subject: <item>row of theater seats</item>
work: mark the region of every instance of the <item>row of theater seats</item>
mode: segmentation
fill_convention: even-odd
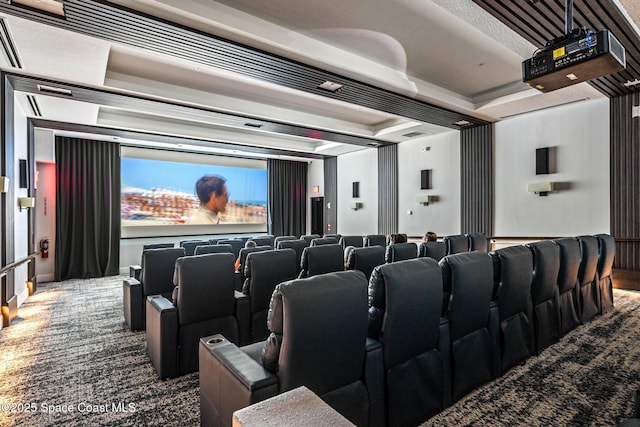
[[[201,338],[199,350],[201,417],[202,425],[230,425],[234,411],[304,384],[357,426],[407,426],[418,425],[481,385],[490,381],[554,343],[576,326],[613,307],[611,274],[616,244],[609,234],[537,242],[522,246],[509,247],[488,253],[476,251],[447,255],[439,262],[426,257],[380,265],[374,269],[369,282],[360,271],[336,272],[280,283],[272,295],[267,323],[271,335],[265,341],[238,348],[222,334]]]
[[[138,279],[132,278],[125,279],[123,285],[123,304],[125,321],[132,330],[144,330],[150,316],[154,326],[148,330],[148,343],[151,359],[160,377],[172,377],[194,371],[197,367],[197,340],[202,336],[217,332],[225,332],[232,341],[239,344],[246,344],[264,339],[267,335],[265,318],[271,294],[278,283],[297,277],[307,277],[345,269],[343,247],[332,238],[282,239],[278,243],[279,254],[251,255],[260,252],[274,252],[268,244],[271,236],[252,239],[266,245],[240,249],[241,269],[233,274],[233,261],[230,268],[223,257],[203,257],[216,253],[233,253],[226,240],[217,241],[215,245],[205,245],[206,241],[185,241],[180,248],[161,245],[151,245],[144,250],[140,267],[133,270],[139,272]],[[414,243],[389,245],[386,250],[380,246],[356,248],[350,254],[345,268],[362,271],[368,279],[373,269],[378,265],[404,258],[398,256],[395,251],[413,247],[412,258],[417,256]],[[210,300],[227,301],[210,310],[195,303]],[[187,250],[193,251],[192,260],[186,260]],[[235,318],[225,320],[224,329],[219,320],[230,316]],[[180,353],[176,355],[175,346],[180,347]],[[180,318],[173,311],[184,314]],[[232,277],[233,285],[229,283],[228,277]],[[151,306],[146,300],[151,296]],[[196,316],[188,315],[190,309]]]
[[[229,239],[225,238],[214,238],[206,240],[185,240],[180,242],[180,246],[176,248],[173,243],[160,243],[144,245],[140,265],[130,265],[130,279],[124,280],[123,291],[124,315],[127,326],[133,331],[145,329],[145,301],[147,296],[159,294],[169,298],[174,288],[174,270],[175,262],[179,257],[218,253],[230,253],[240,260],[239,267],[234,276],[236,290],[240,291],[245,281],[246,261],[248,254],[265,250],[290,248],[296,252],[296,275],[308,276],[314,274],[313,260],[310,274],[307,260],[302,264],[303,252],[306,247],[339,242],[330,237],[322,238],[318,235],[304,235],[299,238],[292,236],[284,236],[260,235],[262,236]],[[325,272],[343,270],[343,254],[333,259],[338,259],[337,269],[334,262],[324,266],[319,260],[317,271]],[[363,242],[362,236],[346,236],[339,241],[343,246],[356,240]],[[385,236],[375,236],[367,236],[366,242],[375,242],[378,237],[384,242]],[[257,245],[254,247],[244,247],[247,240],[251,240]]]

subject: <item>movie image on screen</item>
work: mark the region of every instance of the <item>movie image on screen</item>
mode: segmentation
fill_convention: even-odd
[[[122,226],[148,226],[189,224],[195,218],[209,212],[215,220],[208,224],[267,224],[267,173],[266,169],[191,163],[121,157],[121,214]],[[202,207],[196,192],[196,182],[207,175],[215,175],[224,178],[224,190],[206,205]],[[218,209],[222,207],[223,211],[215,213],[207,208]]]

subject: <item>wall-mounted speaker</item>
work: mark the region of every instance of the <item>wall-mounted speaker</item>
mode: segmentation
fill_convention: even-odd
[[[423,190],[428,189],[432,189],[432,183],[431,170],[421,170],[421,187],[419,187]]]
[[[19,159],[19,188],[28,188],[28,177],[27,160],[23,159]]]
[[[359,198],[359,182],[353,182],[352,185],[352,197],[355,198]]]
[[[549,174],[549,147],[542,148],[536,148],[536,175]]]

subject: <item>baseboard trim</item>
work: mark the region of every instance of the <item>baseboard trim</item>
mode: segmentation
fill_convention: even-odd
[[[640,290],[640,271],[625,270],[619,269],[613,269],[612,273],[613,287],[618,289],[635,290]]]
[[[36,279],[38,284],[44,283],[47,282],[51,282],[55,281],[54,278],[54,274],[52,273],[50,274],[42,274],[36,275]]]

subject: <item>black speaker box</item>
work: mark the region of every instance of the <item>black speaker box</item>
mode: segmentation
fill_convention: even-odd
[[[359,198],[359,182],[353,182],[352,185],[352,197],[355,198]]]
[[[19,188],[28,188],[28,179],[27,160],[23,159],[19,159]]]
[[[536,175],[550,174],[549,162],[550,152],[550,147],[546,147],[542,148],[536,148]]]
[[[431,170],[421,170],[421,186],[420,188],[424,190],[426,189],[430,189],[432,188],[431,177]]]

